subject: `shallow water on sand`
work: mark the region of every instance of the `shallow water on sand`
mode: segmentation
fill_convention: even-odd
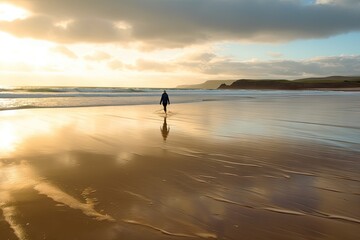
[[[37,109],[0,112],[0,232],[0,239],[176,239],[181,238],[204,239],[360,239],[360,156],[360,95],[338,96],[299,96],[267,99],[261,98],[170,105],[170,112],[166,117],[157,106],[134,106],[70,109]]]

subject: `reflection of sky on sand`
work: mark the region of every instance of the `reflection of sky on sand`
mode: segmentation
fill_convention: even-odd
[[[7,123],[0,126],[1,137],[0,135],[0,152],[4,153],[7,152],[11,152],[15,150],[15,146],[17,141],[16,137],[16,133],[14,131],[13,125]]]
[[[354,96],[355,99],[348,101],[346,97],[340,97],[335,100],[330,96],[323,96],[319,98],[315,97],[290,97],[286,99],[274,99],[270,101],[256,99],[234,102],[214,102],[211,107],[198,108],[194,109],[190,108],[182,112],[179,121],[186,122],[186,125],[182,124],[178,127],[183,127],[186,129],[180,129],[188,134],[193,134],[197,137],[202,135],[206,138],[216,138],[223,137],[223,139],[230,138],[262,136],[273,138],[299,138],[319,141],[344,146],[349,143],[352,149],[356,148],[356,144],[360,144],[360,127],[358,119],[360,116],[360,107],[356,106],[355,102],[360,100],[360,96]],[[178,120],[176,115],[172,121],[173,125]]]
[[[21,199],[17,199],[15,196],[20,192],[26,189],[34,189],[38,194],[42,194],[56,202],[73,209],[78,209],[88,216],[98,220],[103,220],[114,221],[111,216],[102,214],[96,211],[92,202],[83,203],[75,198],[66,193],[57,187],[36,174],[30,165],[24,161],[17,163],[4,164],[0,165],[0,210],[2,210],[5,220],[13,230],[18,239],[27,239],[25,228],[26,226],[17,221],[17,217],[23,213],[18,211],[16,206]],[[32,200],[28,195],[26,201]]]
[[[0,220],[1,227],[0,238],[34,239],[41,230],[49,238],[106,239],[166,239],[179,237],[201,239],[238,239],[240,235],[247,239],[333,239],[345,237],[356,240],[359,235],[360,211],[356,206],[359,201],[359,164],[356,160],[356,148],[351,147],[358,144],[356,114],[352,113],[346,123],[341,122],[343,110],[337,106],[326,110],[323,117],[317,112],[319,107],[301,107],[304,102],[292,105],[300,109],[301,114],[277,103],[263,108],[255,102],[217,102],[174,105],[171,110],[177,112],[166,119],[166,127],[171,126],[171,133],[164,142],[163,132],[158,127],[164,127],[164,118],[153,111],[152,106],[88,108],[63,110],[59,109],[15,111],[11,114],[0,113],[0,129],[5,131],[0,156]],[[347,139],[343,148],[333,140]],[[305,124],[300,122],[324,123],[328,125]],[[349,136],[349,129],[340,125],[355,127]],[[53,226],[50,219],[55,219],[57,223]]]

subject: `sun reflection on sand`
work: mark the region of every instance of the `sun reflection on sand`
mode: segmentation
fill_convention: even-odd
[[[33,186],[38,179],[36,179],[36,177],[27,164],[23,161],[18,164],[12,164],[0,166],[1,171],[0,180],[1,180],[0,185],[0,189],[2,192],[5,191],[9,191],[9,193],[12,191]],[[1,195],[0,198],[2,200]]]
[[[58,127],[58,126],[48,122],[44,121],[44,119],[39,118],[35,115],[28,115],[20,116],[16,114],[10,114],[6,112],[0,112],[0,157],[13,157],[17,155],[21,154],[23,148],[29,143],[29,139],[43,134],[50,135],[54,129]],[[24,125],[24,119],[26,119],[26,123]],[[34,150],[34,147],[31,148]]]
[[[17,134],[15,126],[10,123],[6,122],[1,124],[0,125],[0,154],[3,155],[8,154],[12,152],[16,149],[16,145],[19,139],[17,138]]]

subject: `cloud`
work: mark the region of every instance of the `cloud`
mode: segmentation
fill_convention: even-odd
[[[30,17],[9,22],[0,22],[1,29],[18,36],[45,39],[53,41],[73,43],[82,42],[94,42],[103,43],[108,42],[131,43],[139,43],[145,46],[158,48],[181,47],[208,42],[221,41],[242,41],[281,42],[299,39],[324,38],[335,35],[360,30],[360,4],[354,0],[318,0],[316,4],[305,4],[298,0],[191,0],[110,0],[96,1],[80,0],[76,1],[70,0],[56,1],[58,0],[36,1],[12,0],[7,2],[27,9],[34,14]],[[58,24],[67,20],[66,26]]]
[[[283,56],[283,54],[278,52],[268,52],[267,55],[273,58],[282,58]]]
[[[59,53],[68,57],[69,58],[76,59],[77,57],[77,55],[66,47],[64,46],[57,46],[53,48],[52,47],[52,51],[58,53]]]
[[[360,76],[360,55],[354,56],[344,56],[328,57],[316,58],[298,61],[290,60],[266,61],[256,61],[240,62],[228,60],[215,62],[207,65],[207,68],[195,68],[197,69],[201,69],[203,74],[220,75],[226,75],[254,77],[258,77],[262,78],[266,76],[270,78],[295,78],[307,76],[351,75],[355,75]]]
[[[360,55],[352,55],[328,56],[296,60],[286,59],[281,53],[271,52],[269,54],[274,56],[274,58],[267,60],[251,59],[244,61],[237,60],[233,58],[215,54],[216,49],[207,51],[207,48],[200,49],[196,48],[183,50],[181,54],[174,55],[172,58],[163,59],[159,58],[139,58],[132,64],[126,64],[118,60],[108,61],[108,68],[115,70],[127,70],[140,72],[179,73],[201,76],[216,79],[249,77],[250,78],[286,78],[291,79],[312,76],[347,75],[356,75],[360,76]]]
[[[360,3],[358,0],[316,0],[316,3],[319,4],[325,4],[342,5],[354,6],[358,5],[359,7]]]
[[[109,62],[107,63],[109,64],[107,64],[110,69],[115,70],[123,70],[125,68],[125,64],[122,62],[118,60],[114,60]]]
[[[0,72],[4,71],[5,72],[31,72],[35,70],[35,67],[30,65],[26,63],[18,62],[14,63],[2,62],[0,60]]]
[[[192,54],[182,56],[172,61],[164,62],[139,60],[136,65],[131,67],[132,70],[147,71],[180,72],[186,72],[196,74],[217,76],[217,78],[284,78],[291,79],[312,76],[347,75],[360,76],[360,55],[348,56],[321,57],[297,61],[284,59],[282,60],[275,60],[261,61],[257,60],[243,61],[237,61],[232,59],[220,57],[213,54],[204,52],[203,54],[197,52],[197,55],[210,56],[212,58],[205,60],[202,58],[192,58]],[[189,56],[188,60],[185,56]]]
[[[217,57],[214,53],[208,52],[194,52],[187,54],[181,57],[185,60],[191,62],[202,62],[204,63],[209,62],[215,58],[217,58]]]
[[[62,25],[63,21],[59,21],[52,17],[44,15],[34,15],[24,19],[18,19],[11,22],[0,22],[1,30],[9,32],[18,37],[28,37],[53,41],[61,43],[70,43],[87,42],[96,43],[122,41],[125,40],[125,35],[121,33],[127,30],[118,28],[114,22],[101,19],[77,19],[67,22],[66,25]]]
[[[101,51],[98,51],[90,55],[85,56],[86,61],[87,60],[94,61],[101,61],[110,59],[112,56],[109,54],[105,52]]]
[[[131,67],[133,69],[139,71],[147,71],[162,72],[166,72],[175,71],[178,67],[172,63],[170,62],[163,62],[150,60],[142,59],[138,59],[136,62],[135,66]]]

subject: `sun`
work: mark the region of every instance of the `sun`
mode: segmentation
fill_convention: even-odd
[[[52,45],[45,41],[38,41],[30,39],[22,38],[18,38],[8,33],[4,32],[0,30],[0,46],[2,46],[0,50],[0,70],[11,71],[15,71],[23,69],[27,66],[39,66],[46,64],[48,59],[46,55],[47,48]],[[0,3],[0,22],[9,22],[17,20],[26,18],[32,14],[24,9],[8,4]]]

